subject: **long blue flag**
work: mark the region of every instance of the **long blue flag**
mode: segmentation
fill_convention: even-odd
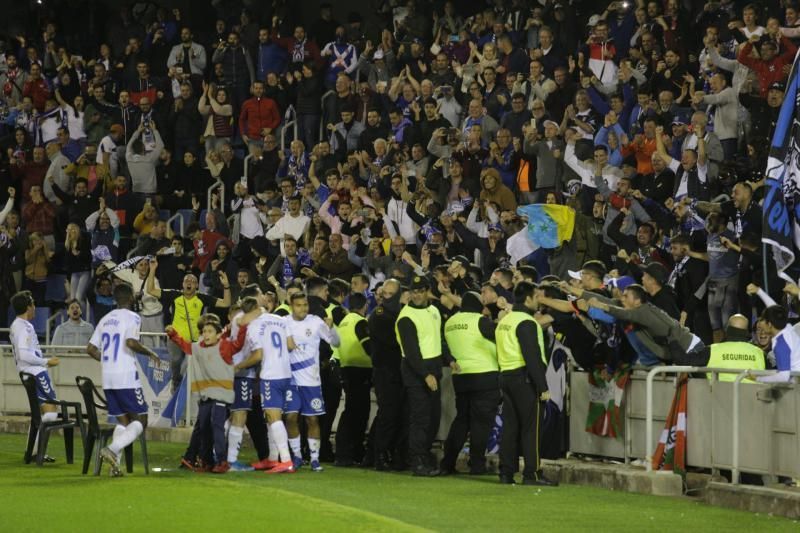
[[[800,71],[797,54],[789,79],[788,85],[773,137],[766,171],[765,194],[763,205],[763,225],[762,242],[771,248],[779,276],[788,281],[794,281],[785,271],[795,262],[796,252],[800,245]]]

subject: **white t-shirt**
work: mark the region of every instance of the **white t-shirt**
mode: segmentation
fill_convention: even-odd
[[[13,322],[10,329],[10,339],[12,346],[16,367],[18,372],[24,372],[36,375],[47,371],[47,366],[46,359],[42,357],[42,353],[34,327],[30,322],[18,316]]]
[[[103,164],[103,154],[107,153],[111,154],[112,158],[116,158],[116,150],[117,146],[109,134],[101,139],[98,148],[96,160],[97,164]]]
[[[320,386],[319,350],[320,340],[324,340],[330,344],[338,346],[339,342],[338,335],[330,329],[322,319],[315,315],[307,315],[303,320],[298,321],[288,316],[288,330],[297,347],[295,350],[290,351],[290,355],[292,376],[297,386]]]
[[[292,377],[288,345],[288,339],[289,335],[285,318],[275,315],[266,313],[253,320],[248,326],[245,343],[242,351],[248,354],[257,349],[262,349],[261,370],[259,376],[262,380],[288,379]]]
[[[104,316],[98,324],[89,342],[101,351],[102,374],[103,388],[116,390],[125,389],[135,389],[141,387],[136,364],[135,354],[126,344],[127,339],[139,340],[140,336],[141,319],[139,315],[130,310],[124,309],[117,309]]]

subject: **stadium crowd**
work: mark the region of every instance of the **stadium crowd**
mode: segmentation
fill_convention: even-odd
[[[477,2],[375,1],[374,28],[357,12],[345,13],[324,2],[313,17],[280,0],[261,3],[226,0],[193,3],[191,13],[145,1],[92,16],[95,31],[85,31],[70,3],[41,8],[4,38],[0,66],[0,101],[3,105],[0,170],[5,206],[0,215],[0,308],[20,289],[30,289],[38,305],[47,305],[47,285],[66,278],[71,330],[57,336],[58,342],[86,343],[91,334],[81,316],[97,323],[113,306],[112,287],[122,281],[132,286],[143,331],[162,332],[169,324],[183,339],[198,341],[202,311],[228,318],[228,308],[255,283],[270,311],[292,312],[291,293],[306,292],[310,311],[340,326],[349,311],[368,318],[368,358],[348,365],[323,341],[321,374],[327,412],[335,414],[343,382],[346,401],[365,402],[374,383],[381,410],[370,441],[380,465],[395,452],[398,429],[384,418],[402,419],[404,381],[413,416],[436,417],[413,409],[414,393],[400,362],[403,304],[422,290],[445,322],[460,312],[483,313],[482,332],[512,312],[529,312],[544,331],[542,350],[557,336],[584,369],[674,363],[722,366],[713,347],[726,340],[748,343],[763,350],[763,359],[751,368],[776,368],[779,373],[758,380],[788,380],[789,371],[800,370],[800,338],[790,325],[800,288],[779,278],[771,254],[763,255],[761,206],[767,153],[800,37],[798,7],[791,1],[755,2],[496,0]],[[532,204],[565,205],[575,210],[572,237],[549,247],[536,245],[523,208]],[[363,459],[364,406],[342,418],[350,432],[337,447],[342,465]],[[471,422],[462,407],[500,400],[492,394],[463,400],[442,469],[451,470]],[[174,385],[181,383],[183,353],[171,340]],[[333,416],[322,419],[322,456],[330,457],[329,434]],[[485,389],[483,382],[455,382],[457,396]],[[439,366],[459,364],[446,341]],[[547,393],[539,369],[528,381],[538,393]]]

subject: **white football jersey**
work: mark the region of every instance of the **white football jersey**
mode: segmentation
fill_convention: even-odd
[[[273,314],[265,313],[249,323],[244,349],[248,354],[257,349],[262,349],[261,370],[259,376],[261,380],[287,379],[292,377],[288,346],[288,338],[287,323],[285,318]]]
[[[238,337],[240,328],[237,322],[245,313],[240,311],[232,318],[230,336],[231,341],[235,341]],[[236,365],[247,359],[250,355],[248,348],[247,342],[245,342],[240,351],[233,355],[233,364]],[[256,378],[256,373],[257,365],[237,371],[235,375],[237,377]]]
[[[320,386],[319,350],[320,340],[324,340],[333,345],[338,345],[338,338],[320,317],[308,314],[301,322],[287,316],[289,333],[297,347],[290,352],[292,376],[297,386]]]
[[[13,322],[10,329],[10,340],[12,347],[17,370],[19,372],[25,372],[34,375],[47,371],[47,366],[46,359],[42,357],[42,353],[34,327],[30,322],[18,316]]]
[[[101,351],[103,389],[135,389],[141,387],[136,362],[135,354],[126,344],[127,339],[140,340],[141,317],[132,311],[125,309],[117,309],[104,316],[98,324],[89,342]]]

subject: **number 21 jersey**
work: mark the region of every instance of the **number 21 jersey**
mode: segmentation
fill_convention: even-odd
[[[104,316],[98,324],[89,342],[101,351],[102,375],[103,389],[135,389],[141,387],[134,352],[127,347],[126,340],[130,338],[138,341],[140,336],[141,319],[139,315],[127,309],[117,309]]]

